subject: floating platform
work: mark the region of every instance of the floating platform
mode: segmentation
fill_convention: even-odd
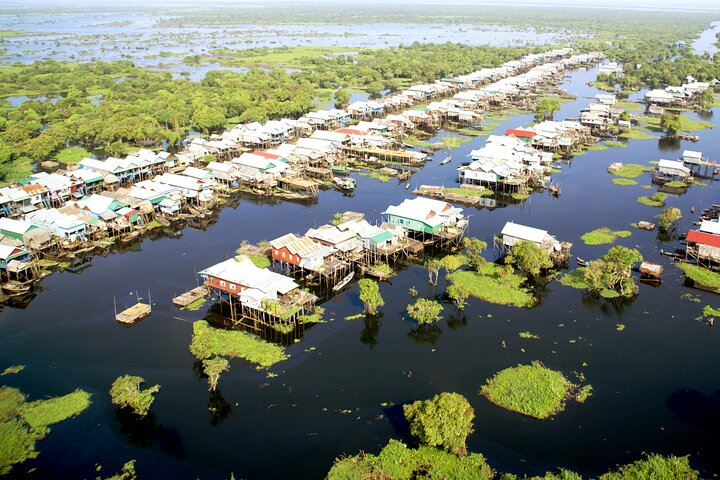
[[[151,305],[139,302],[131,307],[119,313],[117,313],[115,317],[118,322],[125,324],[132,324],[150,315],[151,313]]]
[[[205,285],[201,285],[180,295],[173,298],[172,301],[173,304],[181,308],[185,308],[191,304],[202,298],[207,296],[209,292]]]

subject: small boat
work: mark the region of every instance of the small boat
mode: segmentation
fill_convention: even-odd
[[[444,165],[450,162],[452,158],[450,155],[440,162],[441,165]]]
[[[140,232],[138,231],[133,231],[128,234],[120,239],[121,244],[122,243],[128,243],[132,241],[137,238],[140,234]]]
[[[585,260],[579,257],[576,257],[578,265],[583,267],[588,265],[588,262]]]
[[[20,296],[25,294],[29,292],[32,287],[32,283],[23,283],[15,281],[8,281],[2,285],[2,290],[6,295],[11,296]]]
[[[156,219],[158,223],[165,227],[169,227],[170,225],[170,221],[166,218],[163,216],[157,216]]]
[[[550,185],[549,190],[550,194],[555,197],[559,197],[560,193],[560,191],[559,186],[555,185]]]
[[[348,170],[347,169],[345,166],[332,166],[331,169],[332,172],[336,174],[346,174]]]
[[[349,191],[353,191],[356,187],[356,183],[353,178],[349,178],[333,177],[333,185],[337,188],[343,190]]]
[[[333,292],[337,292],[339,291],[351,281],[354,277],[354,272],[355,271],[351,272],[345,277],[336,285],[332,288]]]
[[[409,189],[410,185],[410,183],[408,183],[405,185],[405,189]]]

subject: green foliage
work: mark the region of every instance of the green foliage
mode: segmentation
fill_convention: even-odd
[[[565,401],[575,387],[562,373],[548,369],[539,362],[535,361],[530,365],[521,365],[505,369],[497,373],[480,389],[480,393],[493,403],[506,409],[539,419],[546,419],[563,410]]]
[[[711,289],[717,293],[720,293],[720,274],[705,268],[686,263],[679,263],[675,265],[682,270],[687,278],[701,286]]]
[[[113,404],[118,405],[122,408],[131,408],[135,414],[141,417],[146,416],[151,406],[155,399],[154,394],[159,391],[160,385],[155,385],[144,390],[140,390],[140,384],[146,381],[141,377],[128,375],[124,375],[117,378],[113,383],[110,389],[111,400]]]
[[[474,411],[465,397],[457,393],[443,392],[428,400],[417,401],[411,404],[403,406],[403,412],[410,425],[410,431],[423,445],[441,448],[455,455],[463,456],[467,454],[465,443],[468,436],[473,430],[472,422],[474,418]]]
[[[7,375],[20,373],[25,367],[24,365],[14,365],[6,368],[0,375],[3,376]]]
[[[491,303],[503,305],[510,305],[518,307],[530,307],[537,301],[529,290],[522,286],[526,279],[524,276],[513,273],[511,267],[504,267],[489,263],[480,272],[464,271],[457,271],[447,276],[451,286],[455,285],[467,291],[469,295]]]
[[[634,179],[620,178],[616,178],[612,179],[612,183],[623,186],[633,186],[637,185],[637,181],[633,180]]]
[[[524,332],[519,332],[518,335],[520,338],[527,339],[537,339],[541,338],[539,336],[528,331],[522,331]]]
[[[706,305],[703,309],[703,317],[705,317],[720,318],[720,309],[717,309],[712,307],[708,305]]]
[[[681,457],[671,456],[665,457],[655,454],[651,454],[644,459],[636,461],[630,464],[619,467],[616,471],[607,473],[601,476],[598,480],[624,480],[647,479],[672,479],[693,480],[699,478],[699,473],[690,467],[688,457]]]
[[[493,196],[493,191],[487,188],[482,190],[458,187],[447,187],[443,189],[443,194],[452,194],[469,196],[474,197]]]
[[[668,112],[661,115],[660,120],[660,127],[666,132],[670,135],[674,135],[681,130],[682,126],[681,120],[679,115],[674,114]]]
[[[511,249],[505,259],[505,263],[509,265],[515,265],[521,271],[526,274],[535,276],[539,275],[542,271],[553,267],[553,263],[548,252],[536,243],[524,240],[515,244]]]
[[[618,137],[627,139],[638,140],[647,140],[656,139],[657,137],[649,134],[642,131],[636,127],[631,127],[628,131],[621,133]]]
[[[46,436],[49,431],[49,426],[79,414],[90,405],[90,394],[81,390],[77,390],[65,396],[28,402],[23,394],[18,389],[4,386],[0,388],[0,475],[9,473],[13,465],[37,457],[38,453],[35,449],[35,443]]]
[[[582,235],[581,238],[585,244],[590,245],[612,244],[617,237],[624,238],[629,237],[632,233],[629,231],[613,231],[606,227],[602,227]]]
[[[682,218],[681,212],[678,208],[670,207],[665,210],[657,216],[659,228],[666,231],[668,230],[676,223]]]
[[[203,373],[208,376],[208,381],[210,391],[216,391],[221,373],[229,370],[229,363],[227,359],[220,357],[213,357],[202,360]]]
[[[253,254],[245,254],[253,263],[256,267],[261,268],[268,268],[271,266],[271,262],[269,258],[265,255]]]
[[[82,160],[91,156],[90,152],[80,147],[69,147],[71,148],[66,148],[60,151],[55,155],[55,159],[59,162],[65,164],[73,164],[78,163]]]
[[[556,98],[546,97],[537,102],[535,109],[535,121],[539,122],[548,118],[552,119],[553,114],[561,108],[560,101]]]
[[[706,110],[710,110],[715,104],[715,99],[713,91],[710,87],[700,94],[697,99],[697,103],[702,109]]]
[[[458,309],[463,310],[466,303],[467,298],[472,294],[465,284],[457,283],[453,284],[449,285],[446,291],[447,295],[452,299]]]
[[[642,261],[643,257],[637,250],[615,245],[604,256],[591,262],[583,269],[584,283],[589,290],[601,294],[606,298],[612,298],[616,296],[607,291],[614,291],[623,296],[629,297],[635,295],[638,290],[637,286],[631,275],[631,268],[633,264]]]
[[[648,172],[653,170],[653,168],[644,165],[636,164],[623,164],[620,168],[610,173],[616,176],[626,178],[636,178],[642,175],[643,173]]]
[[[335,92],[335,106],[338,108],[342,108],[343,106],[348,104],[351,96],[351,93],[346,89],[340,89]]]
[[[487,248],[487,243],[474,237],[463,237],[463,245],[465,248],[467,257],[470,264],[476,271],[485,265],[486,261],[481,254],[484,249]]]
[[[46,433],[48,426],[62,421],[78,414],[88,408],[90,404],[91,394],[82,390],[78,389],[71,393],[61,397],[56,397],[44,400],[37,400],[23,404],[19,411],[20,414],[34,432],[39,432]]]
[[[667,198],[666,194],[659,192],[657,192],[650,196],[641,196],[637,198],[637,201],[642,204],[650,206],[659,208],[663,207]]]
[[[407,306],[407,310],[410,317],[417,321],[419,325],[431,324],[438,321],[443,317],[440,314],[443,309],[442,305],[437,301],[424,298],[419,298],[412,304]]]
[[[213,327],[204,319],[193,323],[193,335],[190,347],[190,352],[201,361],[215,356],[237,358],[241,358],[257,365],[257,368],[267,368],[288,358],[283,348],[275,344],[264,341],[248,333],[241,331],[220,329]]]
[[[559,279],[559,281],[562,285],[574,288],[581,289],[589,289],[589,286],[585,279],[584,273],[584,269],[579,268],[563,275]]]
[[[121,472],[105,479],[103,479],[100,477],[96,477],[96,480],[136,480],[137,476],[135,470],[135,460],[130,460],[123,465]]]
[[[458,254],[450,254],[442,258],[440,262],[442,267],[449,273],[450,273],[464,266],[468,265],[469,261],[468,257],[466,255]]]
[[[460,457],[433,447],[421,446],[416,449],[408,448],[404,443],[391,439],[377,456],[363,453],[354,456],[337,459],[327,475],[327,480],[363,480],[374,479],[413,480],[421,478],[431,480],[490,480],[495,474],[482,455],[473,453],[464,457]]]
[[[687,187],[687,183],[680,181],[669,181],[671,182],[667,182],[663,185],[666,187],[673,188],[683,188]]]
[[[581,387],[578,392],[576,396],[576,401],[579,403],[584,403],[586,402],[588,398],[592,396],[592,386],[590,385],[586,385],[582,387]]]
[[[384,301],[380,293],[378,283],[370,279],[363,278],[358,282],[360,295],[360,299],[364,305],[365,314],[372,315],[376,314],[378,308],[384,306]]]

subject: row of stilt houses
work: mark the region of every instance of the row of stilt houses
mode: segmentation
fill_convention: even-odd
[[[258,195],[286,198],[313,198],[322,186],[335,184],[344,189],[352,188],[352,182],[335,181],[352,159],[361,160],[367,167],[381,168],[389,162],[406,167],[401,176],[427,161],[426,153],[401,148],[406,134],[413,130],[430,130],[448,121],[456,121],[460,125],[478,124],[485,109],[532,95],[535,89],[560,80],[565,68],[599,61],[600,54],[571,55],[570,48],[522,57],[499,66],[456,77],[448,77],[428,85],[415,85],[402,92],[373,101],[356,102],[346,108],[312,112],[297,120],[289,119],[242,125],[207,139],[193,138],[177,153],[140,150],[123,158],[85,159],[65,170],[35,173],[24,180],[0,189],[0,244],[20,249],[34,257],[94,249],[104,238],[130,240],[154,221],[164,225],[177,218],[205,218],[216,204],[219,195],[238,190]],[[347,270],[341,263],[332,268],[335,279]],[[369,266],[378,249],[367,255]],[[391,253],[395,247],[385,246]]]
[[[219,300],[216,306],[230,321],[230,325],[241,325],[257,331],[269,328],[284,332],[301,325],[304,317],[310,314],[319,300],[333,295],[358,276],[367,275],[383,279],[391,275],[392,267],[400,260],[421,255],[426,247],[432,246],[443,249],[452,249],[458,247],[467,228],[468,219],[459,208],[442,201],[422,198],[405,199],[401,204],[388,207],[382,214],[382,223],[372,224],[361,214],[348,212],[330,224],[308,229],[303,235],[288,233],[270,241],[264,253],[271,259],[271,268],[258,268],[245,254],[225,261],[198,272],[210,294]]]

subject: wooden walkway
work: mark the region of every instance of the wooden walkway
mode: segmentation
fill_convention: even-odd
[[[139,302],[134,305],[130,307],[119,313],[117,313],[115,317],[118,322],[126,324],[131,324],[151,314],[151,305]]]
[[[195,302],[208,295],[208,290],[205,285],[201,285],[180,295],[173,298],[172,301],[173,304],[181,308],[185,308],[194,302]]]

